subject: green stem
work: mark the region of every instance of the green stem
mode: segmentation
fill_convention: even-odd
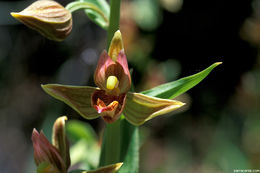
[[[109,26],[107,32],[107,48],[108,50],[111,41],[115,32],[119,29],[120,15],[120,6],[121,0],[110,0],[110,11]]]
[[[121,140],[120,135],[121,137],[121,126],[121,119],[120,119],[115,122],[116,123],[108,124],[106,126],[104,134],[103,139],[101,154],[99,166],[103,166],[115,163],[120,162],[120,153],[121,147],[120,149]],[[119,29],[120,11],[120,6],[121,0],[110,0],[110,13],[109,24],[107,34],[107,48],[108,50],[111,41],[115,32]]]
[[[120,162],[120,148],[121,144],[120,139],[120,128],[121,120],[119,120],[112,124],[107,124],[107,126],[106,126],[103,138],[102,148],[101,152],[100,165],[98,166],[104,166],[115,163]]]
[[[103,17],[104,21],[108,24],[108,19],[105,15],[98,7],[91,3],[78,1],[74,1],[76,2],[72,2],[68,4],[65,8],[71,12],[72,14],[75,10],[76,11],[80,9],[90,9],[96,11],[99,15]]]

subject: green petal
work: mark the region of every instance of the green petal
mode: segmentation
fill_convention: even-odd
[[[69,172],[71,173],[116,173],[120,168],[123,164],[122,162],[120,163],[118,163],[102,167],[92,171],[80,171],[82,170],[74,171]]]
[[[53,97],[61,101],[62,101],[68,105],[76,111],[83,117],[87,119],[93,119],[99,117],[99,115],[96,110],[92,107],[91,102],[91,96],[94,91],[98,89],[97,88],[86,86],[72,86],[66,85],[52,84],[49,84],[45,85],[41,85],[44,91]]]
[[[84,173],[115,173],[119,170],[123,163],[117,163],[115,164],[110,165],[103,167],[102,167],[93,171],[88,171]]]
[[[128,92],[126,100],[126,104],[123,113],[128,121],[134,125],[141,125],[145,122],[157,116],[165,114],[179,108],[185,104],[179,101],[167,99],[162,99],[154,97],[147,96],[139,93],[132,93]]]

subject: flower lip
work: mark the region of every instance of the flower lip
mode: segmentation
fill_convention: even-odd
[[[94,107],[104,120],[105,122],[110,123],[111,123],[117,120],[121,113],[122,113],[125,103],[126,94],[122,94],[118,96],[107,94],[106,93],[104,90],[96,90],[92,95],[91,100],[92,98],[92,106]]]
[[[95,105],[95,107],[99,114],[100,113],[107,111],[110,112],[114,111],[113,112],[117,109],[118,105],[118,101],[114,101],[110,103],[110,104],[106,106],[104,102],[100,99],[98,97],[97,101],[97,105]]]

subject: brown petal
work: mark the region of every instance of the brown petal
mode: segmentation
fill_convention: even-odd
[[[101,55],[95,72],[94,79],[96,84],[99,88],[108,92],[112,94],[113,95],[117,95],[128,92],[131,86],[131,79],[127,61],[126,56],[123,50],[120,51],[118,55],[117,61],[115,62],[110,58],[105,50],[104,50]],[[118,87],[111,91],[106,88],[106,83],[109,76],[113,76],[117,77],[119,83]]]
[[[126,56],[124,52],[124,50],[121,50],[118,55],[117,61],[118,65],[119,63],[123,69],[123,74],[119,80],[120,81],[119,84],[119,88],[121,93],[125,93],[128,92],[131,86],[131,76],[129,71],[128,64]]]
[[[107,70],[110,65],[115,65],[115,61],[114,63],[111,58],[108,55],[105,49],[100,56],[95,72],[94,77],[95,84],[101,89],[104,90],[106,90],[106,81],[108,77],[106,73]]]
[[[147,96],[139,93],[129,93],[127,94],[126,103],[123,112],[123,113],[128,121],[134,125],[139,126],[137,125],[141,125],[145,122],[157,116],[165,114],[177,109],[184,105],[185,104],[179,101],[167,99],[162,99],[154,97]]]
[[[68,105],[76,111],[83,117],[87,119],[93,119],[99,117],[99,115],[96,110],[92,107],[91,101],[91,97],[94,91],[99,90],[95,88],[87,86],[72,86],[66,85],[52,84],[48,84],[46,85],[42,85],[43,90],[50,95],[57,99],[62,101]]]

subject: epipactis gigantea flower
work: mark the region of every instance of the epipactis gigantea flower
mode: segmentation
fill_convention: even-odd
[[[128,67],[126,56],[124,52],[122,37],[120,31],[116,31],[112,40],[108,53],[104,50],[99,59],[94,77],[95,84],[99,87],[98,88],[86,86],[72,86],[53,84],[42,85],[42,88],[49,94],[59,100],[64,102],[70,106],[86,119],[93,119],[100,116],[108,123],[114,123],[123,113],[125,117],[132,125],[140,125],[151,118],[168,113],[184,105],[182,102],[174,100],[157,98],[148,96],[138,93],[129,92],[131,85],[131,79]]]
[[[27,26],[37,31],[44,36],[51,40],[57,41],[61,41],[65,39],[70,33],[72,28],[72,16],[70,12],[61,5],[55,1],[51,0],[38,0],[33,3],[25,9],[22,11],[18,13],[14,12],[11,13],[12,16],[17,19],[23,23]]]

